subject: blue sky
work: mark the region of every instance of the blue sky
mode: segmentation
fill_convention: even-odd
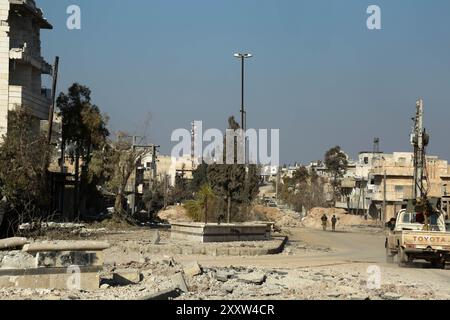
[[[72,82],[79,82],[92,88],[94,101],[110,118],[110,130],[123,130],[137,134],[141,133],[146,113],[152,114],[150,140],[163,146],[162,151],[168,153],[173,145],[170,141],[171,132],[177,128],[189,128],[191,120],[203,120],[205,128],[225,128],[229,115],[239,116],[240,98],[240,66],[233,53],[239,51],[249,51],[255,55],[247,64],[246,104],[248,111],[248,126],[254,128],[279,128],[281,161],[285,163],[306,162],[322,158],[328,148],[338,144],[353,157],[361,150],[371,150],[374,136],[381,138],[381,149],[386,152],[410,150],[409,136],[416,99],[422,97],[425,101],[425,123],[432,136],[430,152],[450,160],[450,25],[449,20],[450,0],[401,0],[391,1],[371,0],[244,0],[36,0],[55,27],[53,31],[42,31],[43,55],[51,62],[56,54],[61,57],[59,91],[65,90]],[[372,4],[380,6],[382,14],[382,30],[371,31],[366,28],[367,7]],[[66,29],[66,8],[73,4],[79,5],[82,13],[82,30]]]

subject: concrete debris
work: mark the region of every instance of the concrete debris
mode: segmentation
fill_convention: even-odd
[[[388,293],[383,293],[381,296],[382,299],[387,300],[398,300],[402,298],[402,295],[400,294],[395,293],[391,292],[386,292]]]
[[[160,236],[159,230],[156,230],[156,231],[152,237],[151,240],[151,244],[156,245],[158,245],[159,244],[161,239]]]
[[[117,285],[121,286],[125,286],[139,283],[141,280],[142,276],[140,272],[140,271],[132,269],[129,269],[125,270],[119,270],[114,272],[113,275],[113,282]]]
[[[26,243],[27,245],[28,241],[26,238],[13,237],[15,238],[9,238],[0,240],[0,250],[10,249],[17,248],[22,248]]]
[[[228,294],[232,294],[234,291],[236,287],[234,284],[230,284],[228,283],[223,286],[224,293],[225,291]]]
[[[277,255],[259,257],[247,256],[237,259],[231,256],[208,256],[204,253],[189,254],[183,250],[176,254],[165,250],[165,245],[179,246],[170,242],[170,231],[160,230],[161,243],[157,246],[150,242],[156,230],[148,228],[130,228],[130,230],[102,235],[95,233],[94,241],[80,242],[52,241],[24,244],[25,250],[0,251],[0,300],[20,299],[157,300],[196,300],[200,299],[215,300],[269,299],[344,300],[407,300],[411,299],[442,300],[450,299],[447,278],[435,275],[445,275],[446,270],[431,270],[425,274],[418,268],[399,269],[395,266],[381,264],[383,279],[381,287],[368,290],[368,268],[381,259],[384,261],[384,248],[372,250],[370,261],[364,260],[369,251],[363,250],[348,254],[348,250],[356,242],[358,248],[375,248],[374,244],[382,243],[384,235],[357,233],[331,233],[302,228],[289,230],[290,241],[287,245],[292,255]],[[259,249],[257,242],[240,243],[213,244],[215,249],[237,250]],[[67,267],[73,264],[79,265],[81,283],[77,284],[77,273],[67,273]],[[106,243],[112,246],[105,250],[87,250],[94,244]],[[153,253],[149,248],[162,248],[159,254]],[[324,243],[331,248],[323,248]]]
[[[218,281],[222,282],[226,282],[236,274],[234,271],[230,270],[217,270],[215,274],[215,277]]]
[[[191,277],[197,276],[202,274],[202,270],[198,263],[196,262],[195,262],[188,264],[183,270],[185,275]]]
[[[259,272],[252,272],[254,273],[244,274],[239,274],[237,277],[238,281],[244,282],[245,283],[257,285],[261,285],[265,282],[267,277],[266,274]]]
[[[48,222],[46,223],[41,223],[40,226],[35,224],[25,223],[20,225],[19,228],[20,231],[29,231],[38,229],[38,228],[43,231],[50,230],[67,230],[80,229],[85,228],[85,224],[69,223],[62,223]]]
[[[186,282],[182,273],[176,273],[175,275],[171,277],[171,280],[174,286],[178,288],[184,292],[189,292]]]
[[[30,254],[20,251],[10,251],[8,252],[0,252],[0,269],[28,269],[36,267],[36,261],[35,257]]]

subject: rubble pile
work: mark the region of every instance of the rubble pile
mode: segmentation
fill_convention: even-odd
[[[277,208],[271,207],[267,207],[260,205],[256,205],[253,209],[254,213],[262,217],[266,221],[274,222],[276,226],[282,228],[297,227],[301,227],[301,221],[299,217],[292,211],[283,211]]]
[[[170,222],[192,222],[192,220],[188,216],[185,208],[181,206],[172,206],[170,207],[169,207],[165,210],[163,210],[158,213],[158,217],[162,220]]]
[[[61,299],[68,300],[85,299],[89,300],[94,299],[116,300],[120,299],[137,300],[161,300],[174,299],[187,300],[210,299],[230,300],[253,299],[270,299],[341,300],[345,299],[358,300],[403,300],[426,299],[448,299],[450,296],[445,288],[441,290],[422,283],[412,283],[394,276],[392,282],[383,283],[379,288],[369,288],[367,282],[366,266],[355,267],[341,266],[332,269],[326,268],[308,268],[295,270],[287,269],[265,269],[257,267],[237,267],[213,268],[203,267],[196,262],[183,265],[178,263],[171,257],[163,257],[150,260],[144,263],[132,263],[118,267],[106,268],[101,275],[101,288],[95,291],[76,290],[34,289],[0,289],[1,299]]]

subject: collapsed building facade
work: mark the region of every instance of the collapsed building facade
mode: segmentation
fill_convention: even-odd
[[[8,112],[21,106],[34,117],[35,121],[32,128],[39,133],[41,121],[48,121],[51,102],[51,91],[42,87],[42,75],[52,75],[52,66],[41,57],[41,44],[40,35],[42,29],[52,29],[52,25],[45,19],[42,12],[36,5],[35,0],[0,0],[0,137],[6,134],[8,129]]]

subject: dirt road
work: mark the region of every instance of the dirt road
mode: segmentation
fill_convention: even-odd
[[[297,252],[292,255],[262,256],[254,257],[243,257],[241,260],[234,257],[212,257],[208,256],[186,257],[179,258],[186,261],[195,259],[205,266],[214,266],[216,267],[233,265],[234,266],[255,266],[273,268],[299,268],[324,266],[354,263],[371,263],[380,264],[384,263],[384,235],[376,234],[378,235],[353,232],[326,232],[303,228],[290,229],[290,246],[295,247],[299,245],[316,248],[318,250],[305,252]]]

